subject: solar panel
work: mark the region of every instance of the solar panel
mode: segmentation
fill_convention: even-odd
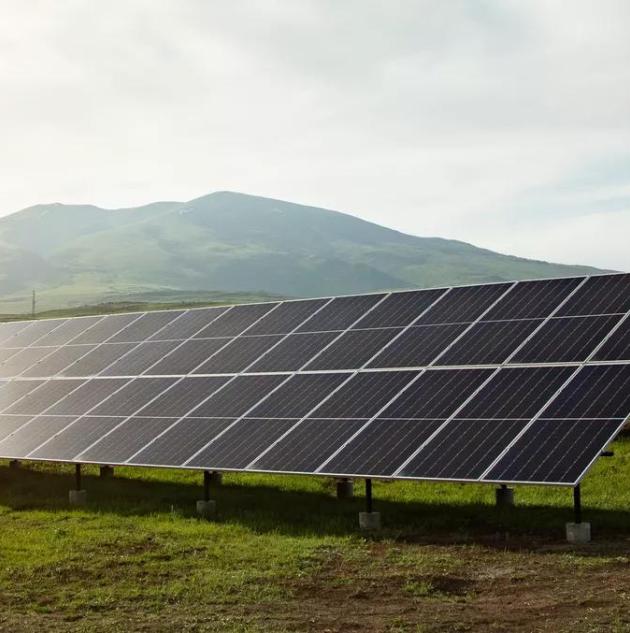
[[[619,430],[630,413],[630,274],[605,275],[242,305],[0,324],[0,456],[10,458],[331,475],[469,481],[576,484]]]

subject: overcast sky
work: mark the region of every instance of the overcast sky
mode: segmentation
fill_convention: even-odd
[[[447,0],[262,0],[258,1],[168,0],[2,0],[0,7],[0,216],[39,202],[93,203],[105,207],[130,206],[156,200],[187,200],[212,191],[229,189],[341,210],[410,233],[455,238],[503,252],[544,259],[630,270],[630,3],[626,0]]]

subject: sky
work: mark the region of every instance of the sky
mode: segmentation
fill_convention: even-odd
[[[0,7],[0,216],[40,202],[90,203],[109,208],[134,206],[157,200],[188,200],[216,190],[232,190],[340,210],[415,235],[454,238],[502,252],[540,259],[630,270],[630,5],[627,0],[383,0],[240,0],[236,2],[201,0],[2,0]]]

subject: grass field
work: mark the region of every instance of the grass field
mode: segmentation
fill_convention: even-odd
[[[375,482],[375,508],[382,513],[384,530],[368,537],[357,530],[357,514],[363,507],[363,488],[358,481],[355,500],[337,501],[330,479],[227,474],[223,486],[212,491],[218,505],[218,519],[212,523],[195,517],[194,502],[202,495],[200,472],[120,468],[112,479],[98,479],[96,468],[87,467],[84,485],[89,495],[87,508],[74,509],[67,505],[67,490],[74,486],[71,467],[29,463],[16,470],[0,465],[0,631],[117,631],[326,632],[545,631],[554,632],[629,632],[630,626],[630,436],[616,441],[614,459],[601,459],[583,483],[584,519],[592,522],[594,540],[589,546],[573,547],[564,542],[564,522],[573,519],[571,490],[520,486],[516,491],[517,507],[503,512],[494,508],[492,486]]]

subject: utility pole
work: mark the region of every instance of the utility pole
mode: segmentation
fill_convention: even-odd
[[[36,293],[35,289],[33,289],[32,294],[32,316],[35,317],[36,311]]]

